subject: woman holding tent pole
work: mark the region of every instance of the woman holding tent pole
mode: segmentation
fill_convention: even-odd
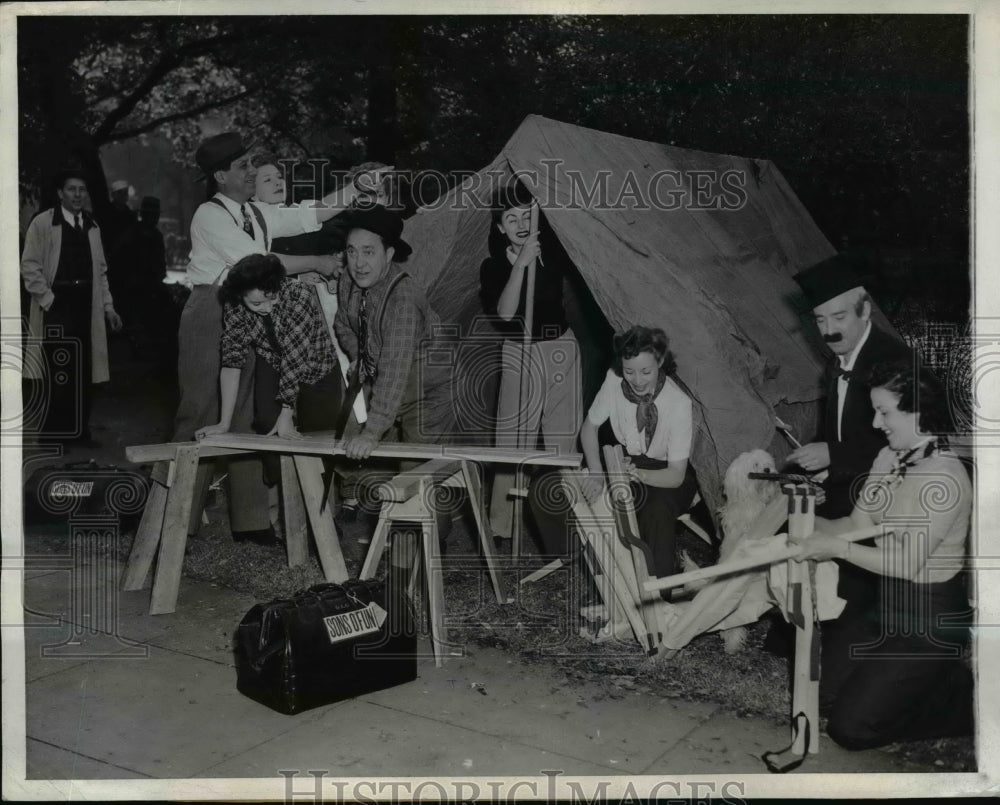
[[[484,310],[504,337],[501,359],[501,379],[497,412],[496,445],[534,449],[540,432],[546,445],[567,452],[575,450],[581,391],[579,346],[567,322],[563,299],[564,282],[569,269],[566,257],[556,243],[548,243],[548,234],[534,198],[518,182],[501,189],[495,198],[489,242],[489,256],[481,264],[481,301]],[[511,509],[506,496],[512,485],[512,473],[497,472],[494,481],[490,514],[494,534],[505,537],[511,535]]]
[[[962,572],[971,517],[972,489],[967,471],[941,434],[950,428],[945,393],[935,376],[908,363],[875,365],[868,380],[874,413],[873,427],[885,433],[889,443],[877,456],[851,516],[834,520],[816,518],[815,535],[800,542],[804,550],[796,560],[838,558],[878,575],[881,590],[873,610],[844,615],[832,634],[824,634],[819,706],[830,714],[826,732],[840,745],[850,749],[873,748],[901,740],[929,739],[970,733],[973,725],[972,673],[963,661],[970,611]],[[837,535],[881,524],[893,532],[875,538],[873,547],[847,541]]]
[[[660,577],[670,576],[676,568],[675,534],[677,518],[690,508],[697,490],[697,483],[689,459],[693,434],[692,402],[673,378],[676,367],[667,336],[662,329],[634,326],[613,338],[614,363],[581,426],[580,435],[588,474],[583,481],[583,491],[588,500],[593,500],[603,491],[605,482],[598,443],[598,428],[607,420],[626,454],[625,465],[630,477],[640,538],[647,548],[646,561],[650,574]]]

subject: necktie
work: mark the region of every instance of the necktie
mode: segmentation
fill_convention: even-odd
[[[74,225],[77,233],[82,233],[82,223],[80,214],[76,214],[74,217],[75,224]]]
[[[243,218],[243,230],[253,239],[255,239],[253,226],[245,204],[241,204],[241,211]]]

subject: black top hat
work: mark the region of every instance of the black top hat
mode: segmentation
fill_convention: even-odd
[[[394,247],[394,258],[403,260],[412,253],[412,248],[400,236],[403,230],[403,221],[400,215],[381,205],[374,205],[369,207],[353,209],[347,217],[347,233],[354,229],[363,229],[374,233],[380,236],[387,247]]]
[[[202,171],[199,181],[203,180],[217,170],[228,169],[232,162],[247,153],[253,143],[244,144],[241,135],[235,132],[225,132],[208,138],[201,143],[196,152],[195,159],[197,164]]]
[[[812,307],[814,308],[852,289],[863,286],[862,280],[850,261],[844,255],[838,254],[794,275],[793,279],[799,284]]]

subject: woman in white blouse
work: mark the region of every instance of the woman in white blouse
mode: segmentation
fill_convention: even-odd
[[[675,537],[677,518],[690,507],[697,489],[694,473],[689,464],[693,426],[691,400],[672,377],[676,367],[665,331],[636,325],[613,338],[614,362],[581,427],[580,436],[588,474],[583,483],[583,492],[591,501],[602,492],[605,484],[598,439],[598,428],[609,420],[616,440],[623,445],[632,485],[639,535],[647,547],[646,556],[649,573],[661,577],[674,574],[676,566]]]
[[[801,560],[838,558],[880,575],[881,592],[875,609],[824,624],[820,710],[829,713],[827,732],[838,744],[851,749],[873,748],[893,742],[966,734],[972,730],[972,674],[962,659],[970,613],[963,570],[972,506],[972,489],[968,473],[941,434],[950,429],[945,391],[933,375],[908,363],[875,365],[868,380],[875,415],[872,426],[885,432],[889,445],[877,456],[851,516],[835,520],[816,519],[815,534],[803,542]],[[837,535],[884,523],[887,533],[868,545],[848,542]]]

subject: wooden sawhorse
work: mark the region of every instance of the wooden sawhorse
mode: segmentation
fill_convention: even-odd
[[[221,434],[200,441],[126,447],[126,455],[132,463],[154,465],[152,486],[122,581],[123,590],[141,590],[156,556],[157,564],[150,614],[172,613],[176,607],[198,460],[207,457],[244,454],[250,452],[281,452],[283,486],[282,491],[290,565],[300,564],[307,557],[307,533],[303,509],[313,530],[326,580],[340,583],[348,578],[330,505],[325,507],[321,456],[343,455],[343,443],[330,433],[319,432],[296,439],[233,433]],[[561,467],[579,467],[581,454],[558,454],[554,451],[425,444],[381,443],[372,452],[373,457],[428,460],[446,457],[467,463],[481,461],[513,464],[530,463]],[[480,507],[476,521],[482,535],[486,533]],[[475,489],[479,490],[478,477],[474,471]]]
[[[122,578],[122,589],[128,591],[143,589],[155,556],[157,565],[151,597],[150,614],[167,614],[176,610],[189,521],[195,489],[195,478],[200,458],[246,453],[248,450],[214,447],[192,442],[127,448],[127,456],[136,463],[145,463],[154,455],[154,464],[149,495]],[[323,463],[319,455],[281,455],[281,491],[284,513],[285,536],[289,567],[304,564],[308,554],[307,518],[311,526],[326,580],[333,582],[346,581],[348,576],[330,506],[324,507]]]
[[[373,578],[386,545],[393,522],[403,521],[419,524],[431,633],[431,639],[436,665],[440,667],[448,653],[443,586],[443,571],[439,547],[437,513],[433,504],[438,486],[466,489],[480,543],[497,600],[502,603],[508,602],[502,592],[486,516],[481,484],[477,467],[469,460],[436,458],[397,475],[380,490],[383,504],[367,555],[360,573],[360,579]],[[411,591],[420,560],[419,553],[415,558],[410,585]]]

